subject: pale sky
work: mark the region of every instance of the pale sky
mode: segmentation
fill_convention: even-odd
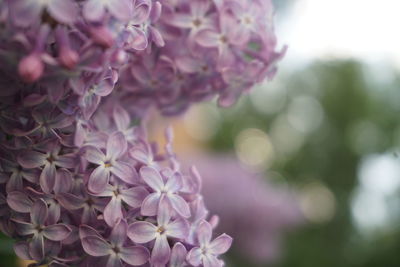
[[[289,45],[289,50],[285,61],[290,63],[307,61],[318,58],[355,58],[364,60],[369,63],[380,62],[394,63],[400,69],[400,0],[298,0],[289,8],[288,15],[281,19],[282,23],[277,25],[277,33],[281,44],[285,43]]]

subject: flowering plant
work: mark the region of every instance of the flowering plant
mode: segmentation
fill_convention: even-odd
[[[156,145],[148,142],[143,119],[150,107],[156,107],[164,114],[170,115],[182,112],[192,103],[218,95],[220,104],[225,106],[233,103],[240,94],[262,79],[274,76],[276,62],[285,51],[275,52],[276,43],[271,22],[272,8],[270,1],[222,0],[166,0],[161,2],[150,0],[2,0],[0,4],[0,140],[0,225],[2,232],[16,239],[15,252],[21,258],[36,261],[32,266],[47,264],[51,266],[195,266],[202,265],[206,267],[222,266],[223,262],[218,257],[229,249],[232,239],[224,234],[212,240],[212,230],[219,220],[214,216],[209,219],[200,192],[200,177],[194,166],[189,171],[182,169],[172,149],[172,131],[167,129],[165,152],[159,152]]]

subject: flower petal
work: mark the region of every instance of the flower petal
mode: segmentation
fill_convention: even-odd
[[[54,187],[56,178],[56,169],[54,165],[52,164],[46,164],[40,175],[39,182],[40,180],[40,185],[42,189],[45,193],[50,194]]]
[[[76,167],[77,163],[78,163],[77,159],[76,154],[72,153],[71,154],[67,154],[59,156],[56,160],[55,163],[57,166],[64,168],[72,168]]]
[[[102,166],[99,166],[92,172],[89,178],[88,187],[89,191],[90,191],[97,194],[97,193],[101,193],[105,190],[107,185],[109,181],[110,175],[109,171]]]
[[[19,241],[14,244],[14,250],[17,256],[22,259],[25,260],[30,260],[31,258],[31,256],[29,254],[29,246],[27,242],[23,241]]]
[[[229,235],[223,234],[219,236],[212,241],[209,246],[210,252],[215,255],[218,255],[226,253],[231,246],[233,239]]]
[[[157,220],[158,226],[161,226],[166,227],[169,222],[170,222],[171,216],[172,211],[168,201],[167,201],[165,196],[163,195],[162,194],[157,212]]]
[[[34,235],[32,239],[29,244],[29,252],[32,258],[37,261],[41,261],[44,257],[44,240],[42,235]]]
[[[141,214],[144,216],[153,216],[157,214],[157,211],[161,195],[160,193],[153,193],[149,195],[143,200],[143,202],[141,208]]]
[[[206,29],[208,30],[203,30],[196,34],[195,39],[198,44],[204,47],[217,47],[218,45],[218,39],[220,38],[220,34],[212,30],[210,30]]]
[[[122,189],[121,192],[121,197],[123,201],[133,208],[139,208],[142,204],[143,200],[149,195],[149,192],[143,187],[131,187],[133,188],[126,189]]]
[[[187,218],[191,215],[189,206],[185,200],[180,196],[176,194],[171,194],[173,195],[168,195],[168,197],[167,197],[175,211],[180,215],[183,217]]]
[[[87,20],[92,21],[100,21],[104,15],[105,12],[104,5],[97,0],[89,0],[84,4],[83,9],[83,15]]]
[[[208,254],[204,256],[202,260],[203,264],[204,267],[221,267],[223,266],[221,261],[218,260],[215,256]]]
[[[59,204],[55,201],[51,199],[47,201],[48,209],[48,215],[47,222],[46,220],[47,225],[51,225],[57,223],[60,218],[61,212],[61,208]]]
[[[193,19],[191,15],[186,14],[174,13],[174,14],[170,16],[169,15],[165,22],[173,26],[181,28],[191,28],[193,25]]]
[[[30,223],[28,223],[16,220],[11,220],[16,224],[16,228],[15,229],[18,234],[22,236],[30,235],[35,233],[36,231],[35,226]]]
[[[7,204],[14,210],[18,212],[25,213],[29,213],[33,204],[33,203],[27,195],[21,192],[16,191],[8,193],[7,198]]]
[[[152,251],[151,260],[153,264],[158,265],[164,266],[168,261],[170,256],[171,249],[168,242],[166,235],[161,235],[157,237]]]
[[[107,151],[106,158],[109,159],[116,159],[126,152],[127,148],[127,142],[124,135],[120,132],[114,132],[114,133],[110,135],[107,141]]]
[[[116,161],[110,169],[111,172],[116,176],[125,182],[129,184],[134,184],[137,182],[138,178],[138,176],[136,170],[128,164],[124,162],[120,162]]]
[[[156,226],[148,222],[144,221],[139,221],[141,222],[135,222],[129,226],[128,231],[128,236],[133,242],[138,243],[146,243],[156,238],[156,234],[157,228]]]
[[[147,152],[142,149],[134,148],[132,148],[129,152],[130,156],[137,161],[144,164],[149,165],[152,161],[152,159]]]
[[[132,14],[133,2],[128,0],[120,0],[118,1],[109,1],[107,6],[109,11],[113,16],[122,21],[127,21],[131,18]]]
[[[136,50],[145,50],[148,45],[148,39],[146,33],[142,30],[135,27],[132,27],[128,29],[128,34],[129,34],[127,38],[127,47]]]
[[[103,152],[101,152],[98,148],[91,146],[89,146],[85,148],[85,159],[90,162],[99,165],[103,164],[105,160],[105,156]]]
[[[43,7],[41,4],[35,1],[12,1],[9,3],[10,7],[9,12],[15,23],[19,26],[25,27],[30,25],[30,24],[35,22],[39,17],[42,11]]]
[[[12,173],[6,185],[6,192],[9,192],[21,190],[23,189],[23,182],[22,178],[21,173],[14,173],[16,172]]]
[[[73,184],[73,180],[72,175],[68,170],[64,169],[58,169],[56,173],[56,179],[54,187],[54,192],[57,194],[64,192],[69,192],[72,188]]]
[[[120,257],[115,254],[111,254],[108,259],[105,267],[123,267]]]
[[[48,10],[52,17],[53,17],[60,22],[64,23],[69,24],[73,23],[77,18],[78,14],[78,9],[77,4],[70,0],[51,0],[48,5]]]
[[[24,178],[29,181],[33,183],[37,183],[40,173],[41,172],[37,169],[26,169],[28,170],[23,170],[21,173]]]
[[[150,26],[148,28],[153,42],[159,47],[163,47],[165,44],[165,42],[159,30],[154,27]]]
[[[121,203],[121,201],[114,197],[112,197],[110,201],[107,205],[104,210],[104,219],[109,226],[112,227],[116,224],[118,220],[123,218]]]
[[[200,248],[196,247],[190,250],[186,258],[189,263],[194,266],[199,266],[201,264],[202,256],[202,252]]]
[[[187,255],[187,251],[185,247],[182,243],[178,242],[173,246],[171,253],[171,258],[169,263],[169,267],[182,267],[185,261]]]
[[[25,151],[21,153],[20,153],[17,158],[18,163],[23,167],[29,169],[33,168],[37,168],[45,164],[46,158],[46,154],[34,151]]]
[[[71,228],[66,225],[62,224],[55,224],[53,225],[47,226],[43,231],[43,235],[47,238],[53,241],[61,241],[67,238],[71,232],[72,231]]]
[[[208,245],[210,242],[212,235],[212,228],[210,224],[207,221],[203,220],[199,225],[197,230],[197,234],[198,240],[200,245]]]
[[[124,243],[126,239],[127,234],[127,230],[128,226],[126,221],[124,220],[119,220],[115,225],[113,228],[111,233],[109,239],[111,243],[112,244],[116,246],[121,247]]]
[[[109,255],[111,252],[111,246],[102,238],[98,236],[87,236],[83,238],[82,239],[82,245],[85,252],[92,256],[96,257]]]
[[[201,17],[205,15],[209,9],[210,7],[210,2],[206,0],[196,0],[195,2],[194,0],[191,6],[191,14],[196,17]]]
[[[189,232],[189,226],[188,222],[185,219],[179,218],[174,221],[170,223],[166,226],[166,234],[171,237],[183,239],[186,238]]]
[[[138,0],[140,1],[136,1],[135,4],[133,11],[133,15],[131,19],[130,18],[130,23],[135,25],[139,25],[143,23],[149,18],[151,6],[151,2],[144,0]]]
[[[114,122],[117,127],[118,131],[122,131],[126,130],[129,126],[130,122],[130,117],[126,110],[121,107],[122,106],[117,105],[114,109],[113,112],[113,116]]]
[[[113,81],[112,77],[107,76],[107,77],[102,80],[96,85],[94,87],[94,91],[97,96],[103,97],[108,95],[113,91],[115,83]]]
[[[93,207],[87,206],[85,206],[83,210],[81,221],[81,223],[85,223],[90,224],[96,221],[97,221],[97,215],[96,211]]]
[[[82,208],[83,208],[84,202],[84,200],[70,193],[61,193],[56,196],[57,201],[59,202],[61,206],[68,210],[76,210]]]
[[[87,225],[81,225],[79,228],[79,237],[82,239],[89,236],[97,236],[101,237],[99,233],[93,228]]]
[[[161,191],[164,187],[164,183],[161,176],[157,170],[154,168],[145,166],[140,169],[140,175],[145,182],[154,190],[157,191]]]
[[[40,199],[36,200],[33,206],[30,214],[32,223],[35,225],[44,225],[45,222],[48,216],[48,208],[46,203],[43,199]]]
[[[121,248],[120,255],[121,259],[129,265],[138,266],[145,264],[148,260],[150,256],[149,250],[146,248],[142,246],[132,246],[130,247],[125,247]]]
[[[176,59],[176,64],[179,69],[180,70],[185,73],[195,73],[199,71],[201,67],[199,61],[191,57],[187,56],[183,56]]]
[[[182,186],[182,178],[181,174],[177,173],[174,173],[170,175],[169,174],[168,179],[165,185],[165,190],[169,191],[170,192],[176,192],[180,190]]]

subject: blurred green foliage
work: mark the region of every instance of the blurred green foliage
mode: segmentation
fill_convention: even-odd
[[[13,245],[13,241],[5,236],[1,233],[0,234],[0,267],[15,267],[17,266],[16,261],[16,257],[14,253],[12,245]]]

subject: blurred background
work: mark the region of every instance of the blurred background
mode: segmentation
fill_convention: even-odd
[[[207,205],[212,212],[220,215],[221,221],[217,232],[226,232],[235,237],[234,246],[227,258],[227,266],[238,267],[248,266],[307,267],[313,266],[336,267],[400,266],[400,150],[400,72],[400,37],[398,33],[400,0],[276,0],[276,30],[280,45],[289,44],[289,49],[274,80],[261,85],[245,96],[232,108],[221,110],[213,103],[201,104],[193,108],[181,118],[166,120],[162,119],[150,126],[156,132],[161,132],[166,125],[173,124],[175,132],[175,149],[187,165],[196,164],[204,181],[203,191]],[[0,244],[0,267],[24,266],[14,258],[11,241],[1,235]],[[161,141],[162,135],[152,137]]]

